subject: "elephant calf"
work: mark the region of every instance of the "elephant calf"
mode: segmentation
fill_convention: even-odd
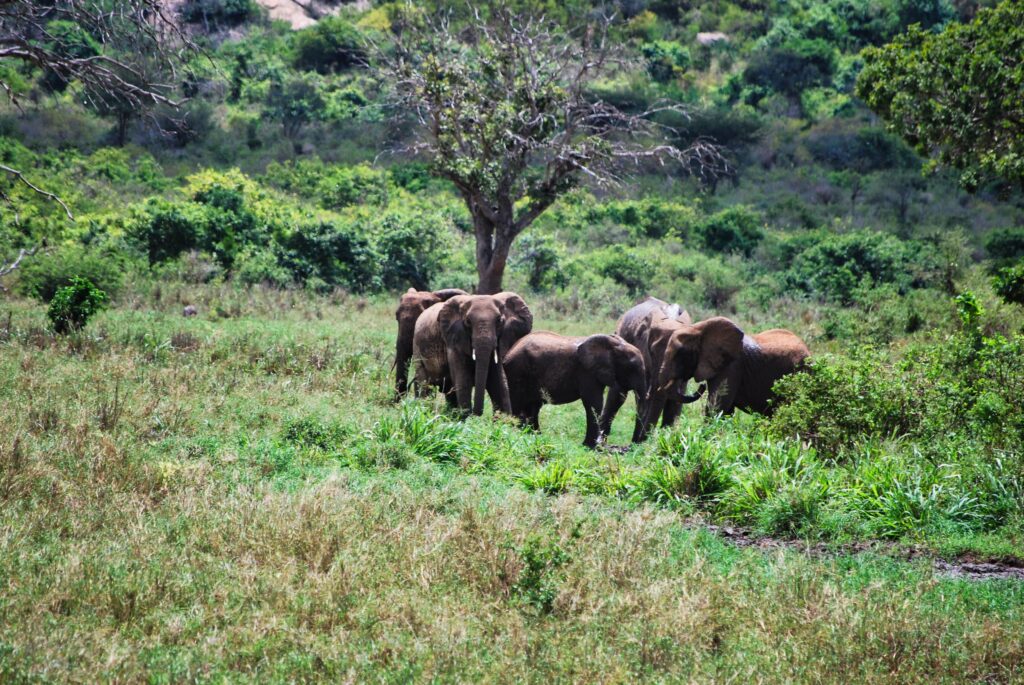
[[[595,447],[600,437],[598,418],[602,409],[604,389],[610,385],[635,392],[640,399],[647,395],[647,378],[643,357],[638,349],[617,336],[600,334],[587,337],[568,337],[544,331],[526,335],[510,350],[503,363],[508,381],[512,413],[523,422],[539,431],[539,412],[544,403],[563,404],[582,400],[586,411],[587,426],[584,446]]]

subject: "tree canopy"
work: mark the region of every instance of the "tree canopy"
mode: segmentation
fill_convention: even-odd
[[[623,65],[607,35],[607,22],[591,25],[572,35],[552,24],[499,7],[458,31],[443,23],[429,23],[415,16],[409,30],[398,32],[395,56],[384,60],[384,78],[396,84],[398,111],[415,114],[420,137],[409,149],[428,158],[436,175],[453,182],[473,217],[477,248],[478,290],[485,293],[499,291],[511,242],[558,198],[585,177],[598,185],[616,183],[623,164],[673,160],[701,173],[713,172],[720,160],[713,145],[699,139],[682,149],[659,139],[659,131],[649,117],[654,112],[626,113],[592,95],[588,88],[594,80]]]
[[[982,9],[971,23],[951,24],[937,34],[914,26],[887,46],[864,50],[865,66],[857,82],[856,93],[898,133],[921,152],[932,157],[932,166],[947,165],[960,170],[962,184],[971,190],[990,180],[1024,188],[1024,2],[1009,0],[992,9]]]

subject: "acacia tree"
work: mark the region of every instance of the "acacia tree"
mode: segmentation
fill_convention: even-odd
[[[993,9],[982,9],[969,24],[951,24],[938,34],[914,26],[887,46],[864,50],[865,66],[858,79],[856,93],[877,113],[887,120],[890,126],[919,151],[932,157],[931,166],[948,165],[961,171],[961,183],[970,191],[989,179],[1024,188],[1024,2],[1007,0]]]
[[[106,111],[115,105],[121,110],[141,111],[159,105],[177,108],[180,103],[174,98],[179,70],[196,47],[178,28],[176,23],[166,11],[163,0],[0,0],[0,63],[11,61],[38,68],[43,72],[45,85],[52,89],[60,89],[73,82],[80,84],[83,102],[99,111]],[[58,196],[29,181],[19,169],[0,164],[0,171],[8,175],[10,183],[19,183],[39,195],[59,203],[69,220],[73,218],[70,210]],[[11,272],[26,257],[34,253],[35,248],[26,248],[10,264],[0,264],[0,275]],[[15,93],[0,71],[0,87],[14,104],[20,106]],[[17,223],[17,207],[4,186],[0,185],[0,198],[13,212]]]
[[[415,117],[418,138],[407,150],[428,158],[433,173],[452,182],[468,208],[474,227],[479,294],[499,292],[512,242],[560,196],[585,179],[601,187],[619,183],[626,168],[650,161],[680,163],[683,169],[712,176],[725,164],[713,145],[699,139],[683,149],[667,143],[651,117],[655,112],[679,108],[668,104],[643,113],[626,113],[592,95],[589,84],[612,71],[629,67],[609,37],[607,19],[569,33],[544,20],[517,14],[501,5],[484,17],[477,15],[457,29],[444,18],[432,22],[421,17],[397,29],[393,49],[377,55],[384,81],[392,84],[398,113]]]

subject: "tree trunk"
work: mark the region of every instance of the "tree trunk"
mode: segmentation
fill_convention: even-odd
[[[487,234],[477,231],[477,263],[478,277],[477,294],[495,294],[502,291],[502,283],[512,241],[511,230],[498,228]]]

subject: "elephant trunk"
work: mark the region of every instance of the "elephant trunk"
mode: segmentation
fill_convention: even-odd
[[[414,321],[410,324],[404,321],[400,321],[396,345],[395,370],[396,376],[396,394],[400,396],[408,390],[408,368],[412,355],[412,343],[414,332]]]
[[[474,347],[473,354],[475,362],[475,373],[474,390],[473,413],[477,415],[482,415],[483,411],[488,375],[493,355],[496,354],[496,347],[485,347]]]

